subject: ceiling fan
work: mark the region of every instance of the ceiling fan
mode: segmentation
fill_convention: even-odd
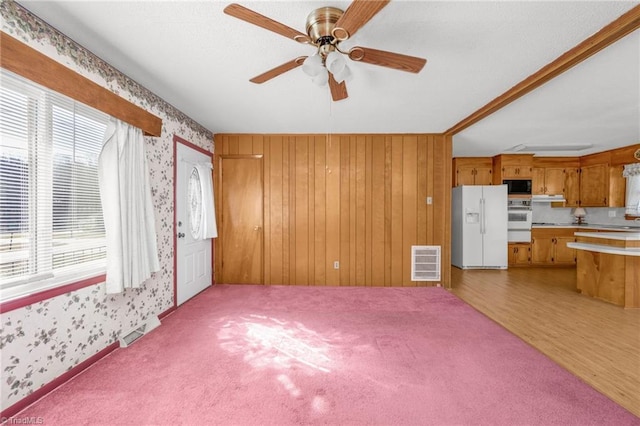
[[[302,65],[304,71],[312,77],[314,82],[321,85],[328,82],[333,100],[338,101],[348,97],[345,81],[349,73],[344,54],[352,60],[414,73],[419,73],[426,63],[426,59],[359,46],[353,47],[347,51],[341,49],[339,44],[352,36],[391,1],[354,0],[345,11],[332,7],[323,7],[310,12],[306,22],[307,35],[238,4],[230,4],[223,10],[227,14],[237,18],[284,36],[298,42],[314,46],[318,50],[313,56],[300,56],[251,79],[251,82],[260,84]]]

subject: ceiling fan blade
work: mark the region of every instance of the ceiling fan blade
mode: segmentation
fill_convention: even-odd
[[[276,33],[292,39],[301,43],[310,43],[311,41],[307,35],[300,32],[274,20],[260,14],[242,6],[234,3],[225,7],[224,12],[229,15],[245,21]]]
[[[333,101],[337,101],[345,99],[349,96],[348,95],[345,82],[338,83],[335,79],[331,73],[329,73],[329,85]]]
[[[397,53],[356,46],[349,50],[348,57],[353,60],[409,72],[417,73],[421,71],[427,61],[426,59],[422,58],[405,55]]]
[[[341,41],[351,37],[364,25],[383,8],[388,4],[390,0],[379,1],[363,0],[354,0],[338,20],[332,33],[335,38]]]
[[[254,83],[259,84],[263,83],[297,67],[301,65],[306,58],[306,56],[302,56],[278,66],[249,80]]]

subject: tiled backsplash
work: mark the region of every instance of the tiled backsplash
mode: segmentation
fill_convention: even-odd
[[[571,223],[575,221],[573,214],[574,208],[555,208],[551,207],[550,203],[532,203],[533,219],[533,223]],[[626,225],[637,224],[632,221],[628,221],[624,219],[625,209],[621,208],[585,207],[586,215],[584,222],[591,224],[605,224]],[[609,212],[615,212],[615,217],[609,217]]]

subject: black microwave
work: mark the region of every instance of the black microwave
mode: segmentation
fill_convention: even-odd
[[[523,179],[515,180],[517,179],[510,179],[506,180],[503,180],[503,184],[507,184],[508,195],[513,195],[524,196],[532,194],[532,181]]]

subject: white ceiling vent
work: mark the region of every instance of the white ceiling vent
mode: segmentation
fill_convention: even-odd
[[[132,344],[144,335],[148,333],[160,325],[160,321],[157,316],[149,318],[147,322],[146,322],[119,338],[120,347],[126,347]]]
[[[441,273],[441,246],[412,246],[412,250],[411,277],[412,281],[440,281]]]

